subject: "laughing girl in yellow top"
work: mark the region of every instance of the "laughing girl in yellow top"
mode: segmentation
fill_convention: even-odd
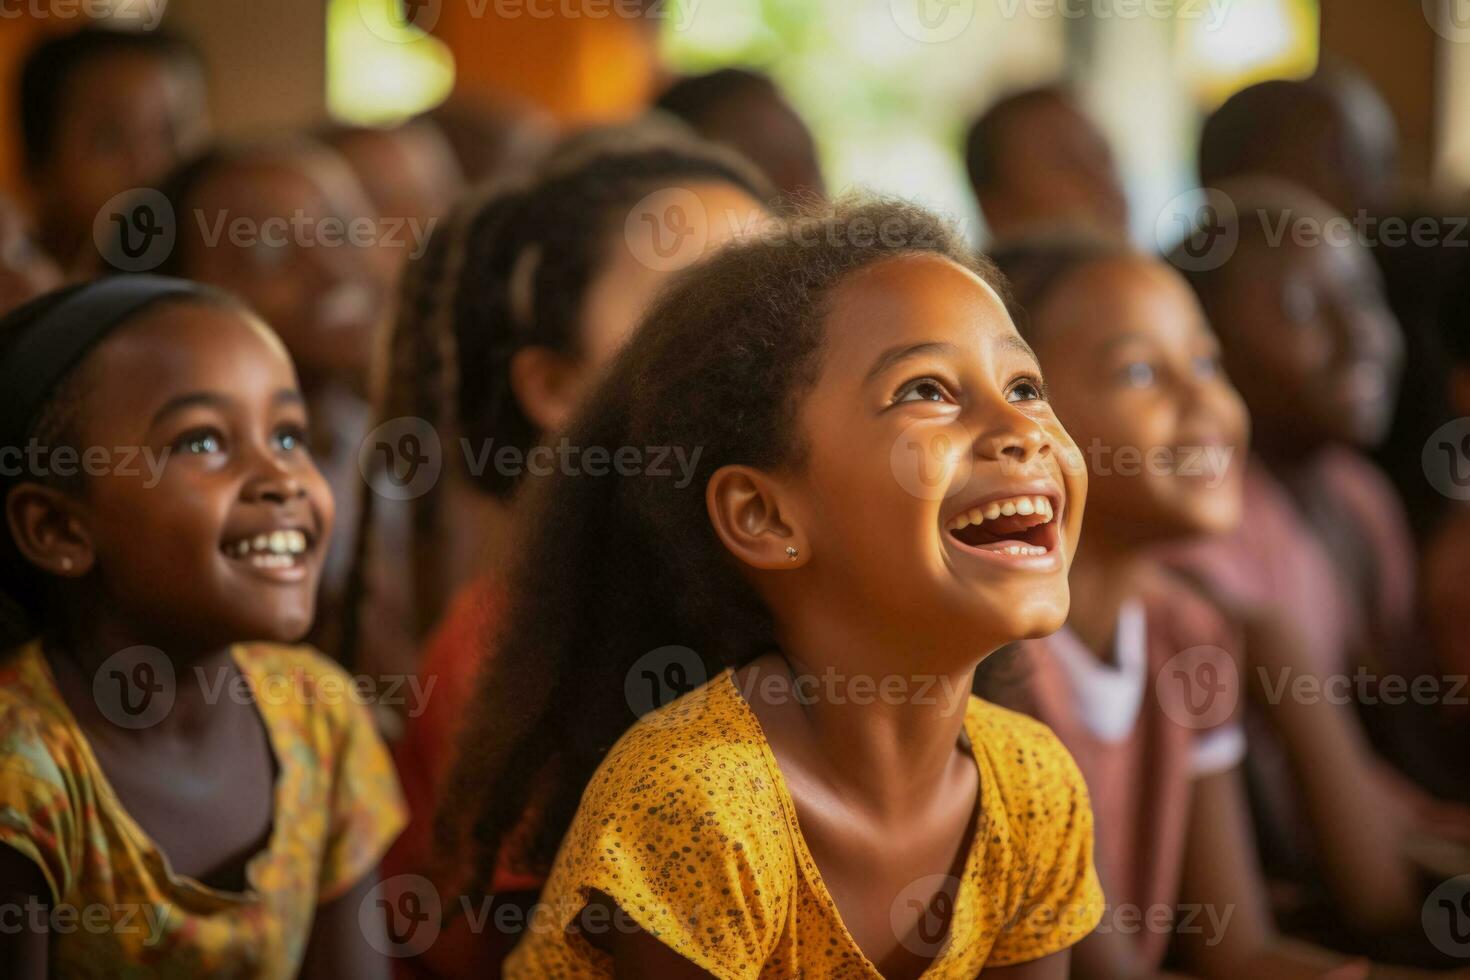
[[[882,200],[805,217],[722,252],[678,281],[652,310],[568,436],[584,454],[637,446],[647,467],[570,468],[548,485],[524,548],[513,612],[482,682],[441,823],[449,848],[472,843],[483,884],[500,862],[551,873],[539,911],[507,966],[507,977],[895,978],[1065,977],[1070,947],[1094,928],[1103,908],[1092,862],[1092,820],[1085,789],[1069,756],[1042,726],[968,696],[976,663],[1001,644],[1057,630],[1068,611],[1067,571],[1080,528],[1085,482],[1073,445],[1048,406],[1038,366],[997,297],[998,276],[928,213]],[[654,446],[697,461],[692,484],[655,467]],[[632,723],[671,687],[682,696]]]

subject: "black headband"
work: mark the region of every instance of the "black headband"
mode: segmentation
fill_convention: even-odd
[[[197,297],[213,295],[209,289],[187,281],[156,276],[112,276],[87,285],[23,328],[21,335],[10,344],[0,368],[0,447],[20,446],[37,420],[38,415],[58,383],[98,343],[123,321],[153,302],[172,297]]]

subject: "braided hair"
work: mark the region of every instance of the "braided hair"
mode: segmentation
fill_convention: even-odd
[[[410,262],[403,281],[398,316],[387,340],[387,375],[382,379],[376,414],[381,421],[407,417],[422,420],[443,436],[462,437],[474,445],[514,446],[525,454],[543,437],[517,400],[511,386],[511,361],[516,352],[531,345],[575,355],[581,342],[583,309],[590,286],[609,258],[608,236],[619,230],[627,214],[647,195],[675,184],[702,181],[729,183],[762,200],[769,196],[763,178],[740,157],[695,140],[668,126],[642,126],[575,136],[543,163],[539,175],[491,183],[474,189],[433,232],[422,254]],[[356,652],[374,519],[374,494],[365,495],[355,559],[348,585],[348,622],[341,655],[348,663]],[[507,502],[519,486],[519,476],[488,466],[477,473],[462,464],[461,474],[486,495]],[[411,502],[414,542],[430,542],[438,523],[441,497],[433,490]],[[420,628],[432,621],[431,590],[424,588],[436,564],[416,543],[415,580],[418,584]]]

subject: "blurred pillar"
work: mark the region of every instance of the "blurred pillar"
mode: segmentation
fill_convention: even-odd
[[[1176,60],[1176,28],[1173,19],[1146,17],[1093,16],[1071,20],[1068,29],[1068,47],[1075,66],[1074,73],[1090,112],[1108,136],[1125,181],[1129,197],[1133,238],[1145,249],[1158,249],[1155,230],[1158,218],[1175,195],[1194,184],[1192,148],[1196,113],[1189,90],[1179,81]]]
[[[1445,27],[1437,44],[1439,65],[1437,110],[1435,116],[1437,140],[1434,176],[1437,183],[1455,192],[1464,193],[1470,186],[1470,22],[1457,23],[1445,21]]]
[[[1379,87],[1397,119],[1401,137],[1403,176],[1412,185],[1424,185],[1429,181],[1436,150],[1437,74],[1440,68],[1436,35],[1424,4],[1415,0],[1354,0],[1350,3],[1322,2],[1322,61],[1340,60],[1357,67]]]
[[[501,100],[525,100],[568,122],[611,121],[635,115],[653,97],[657,79],[657,21],[618,15],[628,3],[558,3],[547,0],[443,0],[434,33],[446,43],[456,58],[456,94]]]
[[[249,0],[245,2],[222,2],[218,0],[170,0],[166,24],[191,38],[202,50],[208,73],[211,106],[217,132],[229,137],[264,130],[291,128],[320,121],[326,114],[326,29],[325,0]]]

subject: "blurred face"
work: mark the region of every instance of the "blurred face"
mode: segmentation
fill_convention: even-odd
[[[1256,430],[1265,442],[1310,446],[1329,441],[1370,448],[1383,439],[1390,423],[1403,356],[1399,328],[1385,302],[1379,273],[1367,254],[1356,244],[1300,246],[1287,239],[1276,249],[1257,241],[1245,243],[1227,268],[1229,294],[1222,300],[1216,329],[1224,342],[1226,366],[1249,407]]]
[[[1129,212],[1111,149],[1102,133],[1088,118],[1064,100],[1048,99],[1028,106],[1009,121],[996,187],[981,198],[986,218],[997,238],[1013,236],[1035,228],[1077,226],[1115,237],[1126,237]]]
[[[62,277],[55,263],[37,247],[20,212],[8,199],[0,197],[0,314],[15,308],[32,299],[61,285]]]
[[[438,130],[423,124],[409,124],[393,130],[367,130],[347,135],[334,144],[361,183],[378,216],[405,224],[403,233],[386,238],[380,251],[387,288],[396,289],[399,275],[414,251],[416,244],[425,240],[434,223],[447,213],[465,182],[448,144]]]
[[[377,272],[375,248],[354,241],[346,232],[350,221],[376,221],[376,215],[350,170],[336,157],[326,152],[233,165],[204,181],[190,202],[190,215],[180,217],[186,226],[188,276],[236,293],[276,329],[309,386],[326,379],[339,379],[358,388],[365,384],[375,331],[384,312],[385,291]],[[244,236],[231,233],[231,226],[243,220]]]
[[[1133,257],[1094,262],[1069,274],[1037,312],[1037,351],[1052,386],[1052,406],[1089,461],[1089,536],[1104,535],[1131,545],[1186,535],[1221,533],[1234,528],[1241,518],[1243,465],[1248,423],[1245,406],[1221,369],[1218,346],[1187,283],[1170,268],[1154,260]]]
[[[821,563],[811,565],[820,601],[854,609],[876,636],[889,636],[904,649],[946,648],[966,656],[1019,638],[1048,634],[1063,625],[1069,604],[1067,573],[1080,529],[1086,482],[1074,445],[1051,410],[1035,357],[1016,332],[995,292],[972,273],[945,259],[927,256],[892,259],[863,271],[838,287],[832,295],[821,374],[799,413],[807,451],[796,479],[800,520]]]
[[[654,268],[640,258],[640,252],[626,244],[622,221],[617,223],[607,260],[588,288],[583,317],[582,347],[588,367],[596,371],[621,347],[657,294],[674,273]],[[744,229],[756,227],[767,217],[763,204],[738,187],[726,183],[703,182],[683,186],[700,199],[708,219],[708,236],[704,254],[708,254],[731,241]]]
[[[151,55],[115,53],[86,65],[70,79],[58,107],[60,117],[52,157],[35,177],[48,218],[64,226],[57,236],[73,245],[89,236],[94,218],[109,199],[124,191],[153,185],[182,160],[201,149],[210,134],[202,80],[194,69]]]
[[[775,93],[764,96],[752,93],[726,102],[712,116],[701,123],[700,132],[706,139],[734,147],[758,167],[782,195],[824,194],[824,182],[813,137],[803,120],[785,100]]]
[[[84,520],[94,546],[96,574],[108,609],[141,625],[144,635],[165,623],[172,633],[212,645],[248,640],[295,641],[312,623],[317,586],[332,524],[333,504],[325,483],[305,447],[306,412],[289,357],[276,337],[260,321],[239,312],[192,304],[166,307],[119,331],[96,349],[85,365],[93,384],[86,396],[86,416],[78,434],[84,446],[143,447],[165,463],[156,477],[142,464],[138,475],[87,476],[82,500]]]

